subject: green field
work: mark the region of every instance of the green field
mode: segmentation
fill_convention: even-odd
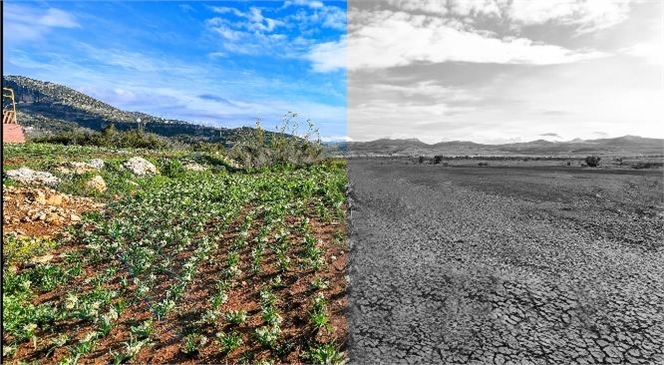
[[[117,362],[157,363],[194,362],[217,363],[305,363],[342,360],[345,349],[346,326],[345,317],[345,201],[346,173],[344,161],[325,161],[304,167],[272,167],[249,171],[234,168],[222,155],[177,151],[122,150],[37,144],[17,146],[3,145],[3,171],[25,166],[54,174],[62,179],[56,189],[64,193],[90,197],[107,205],[101,210],[84,212],[81,222],[64,228],[65,232],[50,239],[49,260],[28,266],[23,262],[3,262],[3,360],[12,362],[57,363]],[[57,167],[68,161],[86,161],[94,157],[106,162],[102,170],[75,175],[59,174]],[[120,164],[132,156],[142,156],[154,163],[161,172],[155,176],[135,177]],[[109,185],[105,193],[87,189],[84,182],[98,173]],[[7,231],[3,235],[3,249],[28,238]],[[182,166],[192,161],[204,167],[206,171],[189,171]],[[21,185],[3,176],[3,196],[8,186]]]

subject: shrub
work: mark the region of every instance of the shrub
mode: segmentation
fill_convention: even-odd
[[[423,164],[425,159],[424,156],[419,156],[418,161],[419,164]]]
[[[210,153],[215,154],[220,154],[226,152],[226,150],[223,144],[219,143],[207,142],[199,142],[193,145],[193,149],[194,151]]]
[[[585,162],[587,166],[592,167],[598,167],[601,159],[599,156],[588,156],[585,158]]]
[[[282,124],[275,133],[268,134],[260,125],[260,121],[256,121],[256,127],[245,135],[231,150],[230,156],[247,168],[259,168],[272,165],[289,166],[295,166],[308,165],[319,161],[322,157],[323,150],[318,131],[310,120],[307,120],[308,130],[303,137],[297,137],[298,125],[295,121],[296,113],[289,112],[282,118]]]
[[[119,131],[112,125],[107,127],[101,132],[93,132],[82,130],[69,131],[37,137],[32,141],[38,143],[48,143],[68,145],[93,146],[118,148],[164,149],[173,147],[173,143],[164,137],[151,133],[136,129],[125,131]]]
[[[664,163],[658,162],[639,162],[632,166],[635,169],[645,169],[663,167],[664,165]]]
[[[435,155],[434,158],[433,163],[436,164],[436,165],[441,163],[442,162],[443,156],[441,155]]]
[[[176,159],[168,158],[163,158],[158,161],[159,169],[163,175],[173,178],[183,177],[182,176],[187,173],[181,162]]]

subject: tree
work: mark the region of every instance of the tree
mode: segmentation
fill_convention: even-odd
[[[587,156],[585,160],[585,163],[590,167],[596,167],[599,165],[601,158],[602,157],[596,156]]]

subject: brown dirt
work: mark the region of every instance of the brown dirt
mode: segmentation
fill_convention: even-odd
[[[180,350],[181,341],[194,322],[211,307],[209,300],[215,289],[213,282],[225,267],[230,244],[235,238],[248,209],[245,209],[225,232],[211,263],[201,263],[183,299],[178,302],[177,310],[171,312],[160,322],[155,320],[151,344],[143,348],[129,363],[240,363],[247,354],[253,354],[253,362],[276,357],[280,363],[303,363],[302,353],[314,342],[333,342],[341,345],[340,351],[346,352],[347,323],[345,318],[347,307],[345,274],[347,253],[343,247],[335,242],[334,234],[345,230],[345,225],[324,223],[317,219],[313,211],[309,213],[312,232],[323,244],[327,264],[318,273],[299,267],[296,258],[300,249],[295,233],[290,236],[292,245],[288,253],[292,260],[290,270],[281,274],[283,286],[272,290],[278,297],[276,305],[282,318],[280,344],[287,343],[291,346],[278,355],[252,340],[254,330],[264,325],[259,304],[259,290],[268,286],[267,282],[279,275],[274,253],[267,247],[260,275],[253,275],[249,268],[252,242],[240,254],[241,276],[233,279],[234,284],[229,291],[229,300],[219,308],[222,313],[232,310],[247,310],[247,321],[240,325],[231,325],[222,317],[213,324],[196,325],[198,331],[209,339],[196,355],[185,355]],[[129,341],[130,328],[153,316],[147,299],[130,302],[107,336],[98,340],[94,350],[79,360],[83,363],[107,364],[112,362],[110,351],[118,353],[124,351],[124,343]],[[64,333],[69,334],[70,340],[67,345],[54,351],[47,362],[55,363],[70,355],[69,347],[78,345],[78,340],[97,327],[91,322],[71,321],[59,322],[52,329],[40,334],[37,350],[29,343],[20,344],[12,361],[45,361],[50,339]],[[121,298],[134,298],[135,284],[123,289],[119,285],[121,276],[128,274],[119,261],[113,261],[84,266],[83,273],[72,281],[50,292],[38,294],[33,304],[58,301],[74,288],[80,293],[90,292],[95,285],[83,282],[112,266],[119,268],[116,277],[101,286],[118,291],[119,296],[111,301],[115,303]],[[328,301],[328,311],[332,325],[331,330],[316,333],[308,317],[312,299],[316,292],[309,285],[316,276],[328,281],[331,285],[322,291]],[[219,332],[236,331],[242,335],[244,344],[232,353],[224,354],[214,335]],[[50,226],[37,222],[20,222],[15,227],[24,230],[26,234],[52,235],[64,225]],[[64,264],[63,253],[83,249],[75,241],[56,248],[53,264]],[[152,291],[151,298],[161,297],[174,282],[173,277],[164,277]],[[95,207],[91,202],[81,204],[77,198],[72,198],[73,202],[63,203],[64,207],[74,209],[78,212]],[[9,189],[8,195],[19,201],[30,200],[31,193],[24,189]],[[257,218],[253,223],[247,241],[251,242],[262,222]],[[184,251],[176,260],[183,263],[194,251]],[[287,226],[295,226],[299,218],[287,217]],[[23,211],[14,207],[9,214],[18,215]]]
[[[53,189],[42,187],[25,187],[5,186],[3,190],[3,234],[12,233],[20,235],[34,237],[51,238],[68,226],[78,223],[81,214],[86,211],[100,210],[104,205],[87,198],[62,194]],[[39,216],[43,216],[41,220]]]

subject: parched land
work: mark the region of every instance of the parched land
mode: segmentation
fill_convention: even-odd
[[[348,161],[350,187],[349,324],[349,356],[352,363],[541,364],[607,364],[614,363],[649,364],[664,363],[664,215],[662,170],[596,169],[573,167],[449,167],[358,159]]]

